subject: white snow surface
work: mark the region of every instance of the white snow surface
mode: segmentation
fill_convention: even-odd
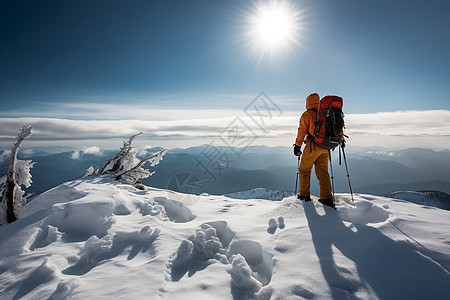
[[[229,194],[225,195],[230,198],[239,199],[262,199],[276,201],[280,201],[286,197],[292,195],[292,192],[276,190],[269,189],[263,188],[256,188],[251,190],[234,193]]]
[[[19,220],[0,229],[0,299],[275,299],[450,299],[450,211],[420,206],[400,200],[370,195],[355,195],[354,203],[347,194],[337,194],[337,210],[322,206],[315,197],[306,203],[291,197],[278,201],[249,199],[245,200],[233,199],[223,196],[191,196],[166,190],[152,188],[142,191],[102,176],[85,178],[63,184],[40,195],[22,209]]]

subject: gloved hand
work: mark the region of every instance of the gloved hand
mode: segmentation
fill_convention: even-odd
[[[299,146],[295,144],[294,145],[294,151],[293,151],[295,156],[300,156],[302,154],[301,150],[301,146]]]
[[[344,134],[343,134],[341,142],[341,148],[345,148],[346,144],[346,142],[345,138],[348,138],[348,136]]]

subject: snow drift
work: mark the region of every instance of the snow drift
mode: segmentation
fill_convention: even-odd
[[[167,190],[151,188],[143,190],[101,176],[68,182],[42,194],[24,207],[18,221],[0,229],[0,293],[2,299],[106,299],[110,298],[145,299],[165,298],[170,299],[208,298],[213,299],[446,299],[450,293],[450,232],[450,211],[420,206],[405,201],[368,195],[356,195],[354,204],[347,194],[338,194],[337,211],[323,206],[314,199],[309,203],[301,202],[294,197],[288,197],[280,201],[272,201],[251,199],[243,200],[219,196],[201,195],[193,200],[185,195]]]

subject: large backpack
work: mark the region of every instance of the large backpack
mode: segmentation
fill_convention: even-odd
[[[343,140],[344,116],[342,111],[343,103],[343,99],[338,96],[330,95],[322,98],[320,102],[315,123],[314,142],[319,146],[326,149],[333,149],[339,145],[340,145]]]

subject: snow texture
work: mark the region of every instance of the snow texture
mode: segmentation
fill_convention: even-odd
[[[231,275],[232,283],[238,288],[242,290],[249,290],[255,292],[259,291],[262,286],[263,285],[252,276],[252,271],[243,256],[238,254],[233,256],[232,263],[232,268],[228,271]]]
[[[285,191],[275,190],[263,188],[256,188],[251,190],[229,194],[225,195],[228,197],[236,199],[262,199],[276,201],[281,201],[283,198],[288,197],[293,195],[293,192],[289,191]]]
[[[23,185],[26,189],[30,187],[32,183],[30,170],[33,166],[35,163],[30,160],[17,160],[15,165],[16,169],[15,174],[16,178],[15,178],[18,185],[21,186]]]
[[[182,202],[186,195],[167,190],[148,187],[143,191],[107,176],[91,176],[61,185],[38,196],[22,209],[19,220],[0,229],[0,299],[99,299],[118,298],[141,299],[366,299],[447,299],[450,292],[450,211],[422,206],[396,199],[369,195],[355,195],[355,203],[348,194],[337,194],[337,210],[325,207],[314,196],[312,202],[303,202],[293,197],[287,197],[280,201],[250,199],[243,200],[204,194],[194,204]]]
[[[97,175],[96,172],[96,168],[95,170],[93,166],[90,166],[86,171],[86,172],[84,176],[85,177],[91,176],[93,175]]]

